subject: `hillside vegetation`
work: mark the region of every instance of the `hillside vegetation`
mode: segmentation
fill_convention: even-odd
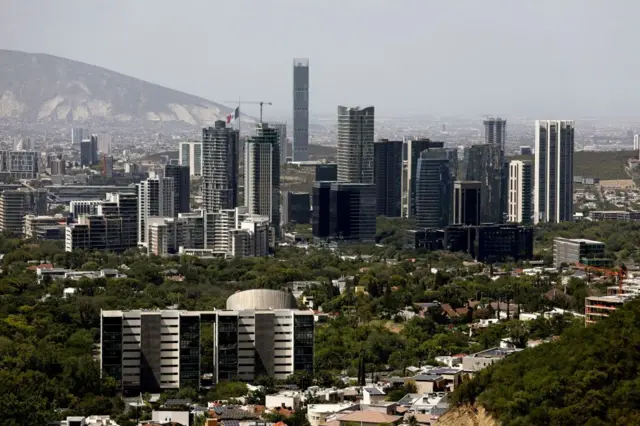
[[[504,426],[545,425],[587,425],[591,426],[608,425],[640,425],[640,375],[640,301],[633,301],[606,320],[587,328],[574,328],[566,330],[558,341],[541,345],[514,355],[480,373],[476,377],[457,388],[452,400],[462,407],[475,404],[483,407]]]
[[[574,175],[578,176],[599,178],[603,180],[631,179],[625,170],[628,158],[638,158],[638,151],[577,151],[574,156]],[[510,159],[522,159],[534,161],[534,156],[517,156]]]

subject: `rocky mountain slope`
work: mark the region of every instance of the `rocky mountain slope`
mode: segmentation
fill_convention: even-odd
[[[127,76],[99,67],[55,56],[6,50],[0,50],[0,118],[32,122],[58,122],[62,123],[90,121],[119,122],[123,124],[130,122],[182,122],[194,125],[208,125],[230,113],[229,108],[211,101]]]
[[[435,425],[436,426],[499,426],[499,423],[490,416],[483,407],[464,405],[451,410],[439,418]]]

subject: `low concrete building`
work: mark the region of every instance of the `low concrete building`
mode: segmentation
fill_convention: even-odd
[[[366,405],[377,404],[385,401],[386,395],[383,391],[375,387],[363,388],[363,398],[362,403]]]
[[[523,349],[516,349],[500,348],[496,347],[479,352],[474,354],[468,355],[463,358],[463,368],[464,372],[473,374],[495,363],[514,353],[521,351]]]
[[[392,415],[376,411],[367,410],[365,411],[357,411],[338,417],[339,426],[348,426],[354,424],[359,424],[359,426],[377,426],[381,424],[398,425],[402,420],[401,416]]]
[[[557,268],[564,264],[573,266],[578,263],[585,263],[589,260],[598,259],[604,259],[605,244],[601,242],[587,239],[572,239],[559,237],[554,239],[554,249],[553,253],[554,259],[554,266]]]
[[[360,405],[350,402],[341,402],[343,403],[329,404],[309,404],[307,407],[307,418],[311,426],[319,426],[323,425],[327,422],[327,418],[335,414],[346,414],[349,412],[357,411]]]
[[[265,408],[269,409],[280,408],[286,408],[294,410],[299,410],[301,403],[301,397],[299,392],[289,391],[291,392],[283,392],[273,395],[266,395],[265,400]]]

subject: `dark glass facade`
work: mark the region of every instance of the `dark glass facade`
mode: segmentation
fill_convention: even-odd
[[[283,224],[310,224],[311,208],[311,195],[307,192],[296,192],[286,191],[283,196]]]
[[[238,373],[238,316],[218,316],[218,323],[217,325],[218,331],[217,335],[218,339],[217,346],[218,344],[218,380],[236,380]]]
[[[311,315],[294,315],[294,371],[306,371],[313,374],[314,336],[314,317]]]
[[[331,182],[326,182],[314,182],[312,192],[312,212],[311,216],[312,230],[313,237],[322,239],[329,238],[331,235],[330,219],[331,191]]]
[[[453,208],[453,224],[472,225],[480,225],[480,217],[481,183],[470,181],[457,181],[454,183]]]
[[[199,389],[200,369],[200,317],[196,315],[189,316],[187,315],[180,315],[180,358],[179,362],[180,370],[180,387],[190,387],[194,389]]]
[[[376,233],[376,201],[375,184],[370,184],[338,182],[331,185],[330,202],[330,225],[332,237],[344,241],[374,242]]]
[[[140,387],[146,392],[158,393],[161,389],[161,326],[162,317],[159,315],[141,315],[140,320],[141,325],[140,332],[141,336],[140,355]]]
[[[315,166],[315,181],[337,181],[337,164],[333,163],[329,163],[327,164],[319,164]]]
[[[392,217],[400,217],[402,210],[402,173],[403,169],[402,158],[402,153],[403,141],[390,141],[384,139],[374,144],[374,182],[376,186],[377,215]]]
[[[441,228],[449,225],[451,218],[451,207],[453,199],[453,184],[455,173],[455,163],[453,159],[456,150],[435,149],[422,152],[419,160],[416,175],[417,180],[416,187],[416,224],[418,228]]]
[[[102,340],[101,344],[102,370],[102,374],[106,376],[113,377],[116,381],[119,388],[122,388],[122,351],[123,347],[122,340],[122,317],[102,317]]]
[[[189,166],[173,165],[165,165],[165,177],[172,177],[174,181],[174,211],[176,216],[180,213],[185,213],[190,211],[190,173]]]

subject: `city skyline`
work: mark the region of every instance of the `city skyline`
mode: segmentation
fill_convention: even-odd
[[[371,1],[366,4],[370,20],[353,20],[362,13],[363,1],[340,3],[341,15],[335,17],[336,0],[301,4],[287,1],[270,1],[255,3],[212,4],[197,0],[176,10],[170,2],[113,2],[99,6],[71,0],[32,7],[32,2],[4,1],[0,27],[0,47],[32,52],[43,52],[80,60],[220,102],[239,97],[269,99],[275,102],[269,114],[291,118],[291,57],[310,57],[314,96],[310,97],[310,113],[330,115],[336,104],[376,104],[380,116],[412,113],[477,115],[495,112],[506,115],[577,117],[581,115],[631,114],[640,89],[632,75],[639,62],[627,49],[639,38],[633,19],[639,7],[632,3],[604,5],[598,2],[540,2],[530,5],[495,0],[492,7],[469,1],[454,4]],[[218,59],[193,53],[235,31],[234,46],[225,50],[229,66],[220,67]],[[222,16],[215,35],[208,28],[187,24],[193,16]],[[297,37],[285,37],[282,31],[236,31],[240,28],[258,28],[266,14],[273,18],[272,26],[286,28]],[[379,23],[396,19],[403,23],[403,31],[398,34],[378,32]],[[94,27],[97,12],[105,21],[118,22],[117,26]],[[562,90],[563,98],[549,104],[546,92]],[[343,30],[331,33],[324,31],[328,22]],[[451,24],[461,19],[469,22],[465,30]],[[369,41],[353,51],[352,41],[365,39]],[[421,25],[423,16],[436,16],[428,26]],[[165,32],[168,17],[178,30]],[[483,66],[488,49],[493,62]],[[255,49],[255,43],[278,48]],[[435,60],[448,66],[427,66]],[[553,6],[554,14],[548,14],[546,5]],[[593,51],[604,52],[594,61]],[[292,19],[296,16],[310,16],[314,19]],[[148,19],[150,9],[158,19]],[[149,62],[159,65],[149,72]],[[537,26],[519,25],[525,20]],[[544,65],[550,61],[557,65],[551,68]],[[426,47],[429,55],[419,55]],[[62,25],[71,20],[75,26]],[[604,13],[611,19],[600,20]],[[549,61],[538,61],[541,55]],[[261,64],[258,72],[253,64]]]

